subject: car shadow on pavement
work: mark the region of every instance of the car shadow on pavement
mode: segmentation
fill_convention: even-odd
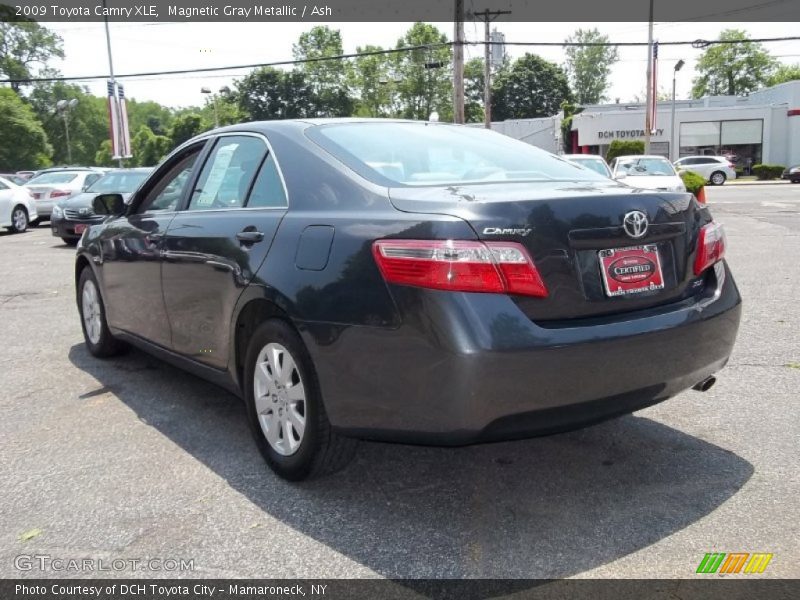
[[[644,417],[628,416],[579,431],[531,440],[456,448],[437,448],[362,442],[356,460],[341,473],[298,485],[284,482],[268,470],[252,442],[242,403],[229,393],[135,350],[111,361],[95,360],[80,343],[69,350],[70,362],[98,380],[98,394],[110,390],[140,418],[227,481],[229,485],[274,518],[387,578],[562,578],[595,568],[655,543],[706,516],[735,494],[753,474],[753,465],[733,453]]]

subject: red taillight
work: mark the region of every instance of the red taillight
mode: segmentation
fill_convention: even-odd
[[[547,297],[547,290],[532,260],[522,245],[511,242],[490,242],[443,240],[378,240],[373,245],[373,254],[380,271],[387,282],[398,284],[453,291],[504,293],[543,297]]]
[[[55,198],[59,197],[70,196],[71,192],[67,190],[52,190],[50,193],[50,198]]]
[[[702,227],[699,233],[697,251],[694,266],[694,271],[695,275],[699,275],[709,267],[723,259],[725,253],[726,239],[723,226],[721,224],[712,222]]]

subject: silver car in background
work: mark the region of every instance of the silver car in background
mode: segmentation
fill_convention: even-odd
[[[49,220],[54,204],[72,197],[80,193],[98,179],[103,176],[104,172],[97,170],[64,170],[45,172],[30,179],[24,185],[31,193],[35,202],[39,220]]]
[[[611,164],[613,178],[630,187],[651,190],[677,192],[686,192],[685,184],[671,163],[665,157],[654,155],[638,155],[636,156],[621,156],[614,159]]]
[[[603,157],[599,155],[589,154],[566,154],[561,157],[575,164],[592,170],[606,177],[611,178],[612,176],[611,171],[607,163]]]
[[[722,156],[689,156],[678,159],[673,165],[680,170],[690,171],[703,177],[713,185],[723,185],[727,179],[736,180],[736,172],[734,164],[726,158]]]

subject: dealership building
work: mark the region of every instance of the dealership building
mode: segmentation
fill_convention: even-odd
[[[800,164],[800,81],[793,81],[742,96],[713,96],[692,100],[678,100],[675,104],[675,125],[671,121],[672,101],[659,102],[655,130],[651,138],[651,152],[676,160],[680,157],[694,155],[715,155],[728,156],[741,168],[760,163],[792,166]],[[564,144],[560,137],[560,116],[542,119],[528,119],[493,123],[493,129],[556,153],[561,153],[565,145],[575,153],[589,153],[605,155],[612,140],[644,140],[644,105],[633,103],[586,105],[583,111],[573,117],[571,138]]]

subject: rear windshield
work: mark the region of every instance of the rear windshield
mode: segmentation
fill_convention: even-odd
[[[666,159],[652,158],[638,158],[636,159],[621,159],[617,167],[617,172],[623,172],[630,176],[675,176],[676,173],[672,165]]]
[[[571,161],[602,175],[608,177],[609,172],[603,160],[598,158],[572,158]]]
[[[435,185],[513,181],[597,181],[605,178],[528,144],[486,129],[443,124],[417,123],[358,122],[317,126],[308,131],[309,137],[365,178],[382,185],[431,186]]]
[[[129,172],[112,172],[105,175],[88,187],[86,191],[100,193],[131,193],[135,191],[148,175],[148,172]]]
[[[74,180],[78,175],[75,173],[65,173],[54,172],[50,173],[45,173],[38,176],[34,177],[27,182],[29,184],[59,184],[68,183]]]

